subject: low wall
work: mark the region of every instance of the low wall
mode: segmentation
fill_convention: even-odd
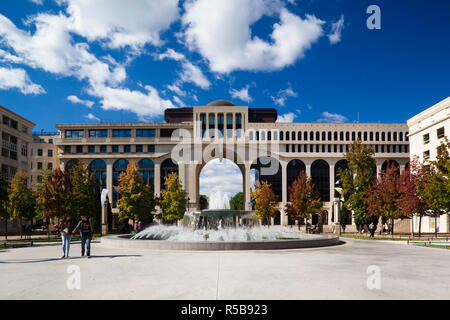
[[[205,251],[260,250],[272,250],[291,249],[308,248],[332,246],[339,244],[339,237],[335,236],[317,236],[317,238],[305,240],[295,240],[261,241],[235,242],[211,242],[207,241],[201,242],[180,242],[160,240],[133,240],[129,239],[129,236],[109,236],[101,238],[101,244],[108,247],[165,250]]]

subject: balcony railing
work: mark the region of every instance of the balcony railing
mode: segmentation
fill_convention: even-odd
[[[17,152],[17,144],[13,143],[9,141],[2,140],[2,147],[7,149],[13,151]]]

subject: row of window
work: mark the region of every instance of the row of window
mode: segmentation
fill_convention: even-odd
[[[382,141],[395,142],[400,141],[400,142],[409,140],[407,132],[363,132],[359,131],[347,132],[339,131],[341,132],[321,131],[323,132],[315,131],[317,132],[311,131],[298,132],[292,131],[254,131],[249,131],[249,140],[264,141],[266,140],[266,134],[268,141],[274,140],[277,141],[279,136],[279,141],[355,141],[357,138],[362,141]]]
[[[109,152],[107,145],[102,145],[98,146],[92,145],[88,145],[86,150],[82,145],[78,145],[73,148],[70,146],[64,146],[64,154],[77,153],[108,153],[108,152],[115,153],[129,153],[133,152],[138,153],[145,153],[143,152],[154,153],[155,151],[155,145],[136,145],[133,151],[131,145],[112,145]],[[75,152],[72,150],[75,149]]]
[[[444,138],[445,134],[445,128],[443,127],[436,129],[436,133],[437,139],[439,139]],[[423,142],[424,144],[428,144],[430,141],[430,134],[428,133],[424,135],[423,136]]]
[[[48,149],[47,152],[47,156],[49,157],[53,157],[53,151],[52,149]],[[43,149],[37,149],[37,156],[43,156]]]
[[[132,138],[132,129],[112,129],[112,138]],[[136,129],[136,137],[141,138],[139,137],[148,138],[156,138],[156,129]],[[89,138],[108,138],[108,129],[91,129],[93,130],[88,130]],[[72,138],[76,139],[85,137],[85,130],[65,130],[65,138]],[[163,131],[164,129],[160,129]]]
[[[314,144],[307,145],[307,144],[302,145],[288,144],[285,147],[285,152],[312,153],[326,153],[324,152],[333,153],[341,153],[348,152],[350,147],[349,145],[335,145],[327,144],[329,145],[321,144],[323,145],[318,144],[314,145]],[[376,145],[371,148],[373,148],[375,153],[409,153],[409,145]]]
[[[215,138],[216,130],[216,119],[217,121],[217,133],[219,137],[225,137],[225,128],[228,139],[233,137],[233,114],[226,114],[221,113],[217,114],[217,120],[216,118],[216,114],[212,113],[208,114],[202,113],[200,115],[201,137],[204,138],[207,136],[210,138]],[[236,137],[240,137],[242,128],[242,114],[238,113],[235,116],[234,124],[235,134]],[[209,134],[206,133],[208,129]],[[206,122],[208,118],[208,123]]]
[[[3,115],[2,118],[2,122],[3,124],[16,130],[19,130],[19,123],[15,120],[12,119],[5,115]],[[28,134],[29,132],[29,128],[22,124],[20,130],[21,131],[24,133]]]
[[[42,170],[44,168],[43,163],[44,162],[37,162],[37,167],[35,167],[39,170]],[[52,170],[53,168],[53,164],[52,162],[48,162],[46,168]],[[33,169],[33,162],[31,162],[31,169]]]

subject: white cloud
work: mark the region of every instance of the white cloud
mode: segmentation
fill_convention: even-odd
[[[7,18],[0,14],[0,41],[6,46],[10,47],[23,63],[35,69],[41,69],[50,73],[62,76],[73,76],[80,80],[88,80],[87,93],[101,100],[101,107],[107,110],[122,110],[134,112],[142,119],[147,119],[161,115],[166,108],[173,107],[172,101],[161,98],[157,90],[149,85],[145,87],[145,92],[130,90],[121,86],[127,77],[125,68],[109,56],[101,60],[89,52],[89,46],[85,43],[79,43],[73,44],[73,40],[70,34],[70,19],[62,14],[57,15],[39,14],[28,21],[29,24],[35,23],[36,29],[34,33],[23,31],[19,29]]]
[[[331,44],[335,44],[341,41],[341,35],[344,25],[344,16],[342,15],[338,21],[332,24],[332,33],[328,35],[329,40]]]
[[[86,115],[85,118],[89,120],[100,122],[100,119],[92,114],[93,113],[90,113]]]
[[[143,92],[126,88],[116,88],[105,86],[99,86],[89,89],[89,94],[100,98],[101,107],[105,110],[119,110],[130,111],[138,115],[144,121],[163,114],[164,110],[168,108],[173,108],[175,107],[171,101],[161,98],[157,90],[151,86],[146,85],[145,88],[146,92]]]
[[[179,74],[181,82],[188,82],[193,83],[199,87],[205,90],[209,88],[211,84],[207,78],[205,76],[199,67],[192,64],[191,62],[185,61],[182,65],[182,70]]]
[[[186,96],[187,93],[181,89],[178,85],[178,84],[174,83],[176,84],[170,85],[168,85],[167,88],[171,91],[179,95],[180,96],[184,96],[182,97]]]
[[[221,164],[219,159],[214,159],[205,165],[200,174],[200,193],[209,196],[214,193],[219,191],[231,197],[238,192],[242,192],[243,178],[241,171],[232,161],[225,159],[224,158]]]
[[[324,22],[311,15],[307,15],[304,19],[293,14],[283,7],[283,3],[278,0],[230,0],[224,1],[197,0],[185,2],[185,13],[182,18],[182,22],[185,27],[185,40],[191,50],[196,50],[209,61],[211,70],[221,73],[227,73],[237,70],[250,70],[254,71],[267,70],[279,70],[294,63],[299,59],[303,57],[305,53],[323,34],[322,26]],[[278,16],[280,20],[273,25],[273,29],[269,40],[265,41],[252,34],[250,27],[264,16]]]
[[[177,61],[180,61],[185,60],[185,56],[182,54],[177,52],[170,48],[165,51],[167,52],[158,55],[157,57],[159,60],[170,59]]]
[[[275,104],[279,106],[285,106],[286,100],[290,97],[297,97],[298,95],[298,93],[293,90],[289,84],[288,88],[280,90],[278,93],[276,97],[272,96],[271,97]]]
[[[37,5],[42,5],[44,1],[45,0],[28,0],[31,2]]]
[[[176,104],[183,108],[187,106],[186,105],[178,96],[174,96],[173,99]]]
[[[22,93],[27,95],[30,94],[36,95],[46,93],[46,92],[42,86],[33,83],[24,69],[16,68],[6,68],[0,67],[0,89],[5,90],[14,89],[18,89]]]
[[[117,48],[128,46],[137,48],[149,43],[155,45],[161,45],[160,33],[169,28],[172,23],[178,19],[179,13],[178,0],[65,0],[58,0],[59,4],[67,4],[67,11],[70,15],[70,27],[72,31],[86,38],[90,41],[99,40],[105,40],[108,46],[112,48]]]
[[[90,108],[94,105],[94,102],[87,100],[83,100],[77,97],[78,96],[70,95],[72,96],[68,96],[67,99],[68,100],[74,104],[82,104]]]
[[[232,98],[236,98],[246,102],[249,103],[254,99],[249,95],[249,91],[250,85],[248,85],[243,88],[239,90],[233,89],[232,88],[229,92],[232,97]]]
[[[324,112],[321,114],[322,118],[318,119],[317,122],[332,123],[340,123],[347,122],[348,120],[345,116],[335,113]]]
[[[280,123],[292,123],[297,116],[293,113],[290,112],[283,115],[279,115],[277,119],[277,122]]]

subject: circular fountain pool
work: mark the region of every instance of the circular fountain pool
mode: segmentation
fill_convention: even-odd
[[[249,228],[244,227],[223,229],[219,230],[193,230],[181,227],[157,225],[148,228],[134,236],[126,235],[102,237],[101,241],[103,245],[126,248],[133,248],[167,250],[268,250],[291,249],[331,246],[339,244],[339,237],[335,236],[314,235],[303,233],[294,228],[280,227],[273,227],[269,228],[260,226]]]

